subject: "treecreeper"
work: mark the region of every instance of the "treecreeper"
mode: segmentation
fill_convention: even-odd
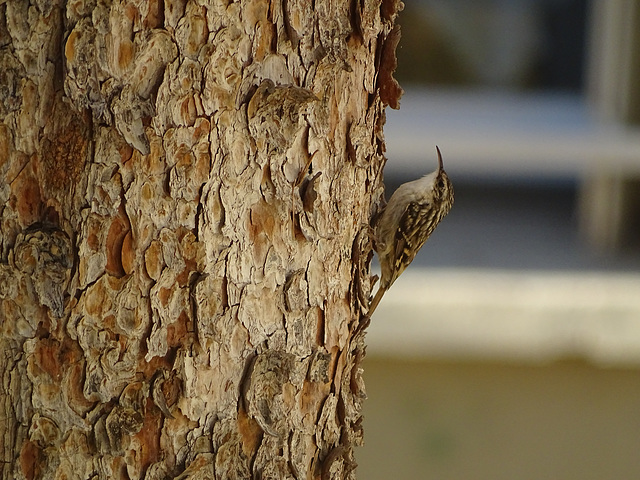
[[[448,213],[453,205],[454,193],[452,184],[444,169],[440,149],[436,146],[438,158],[438,166],[436,170],[416,180],[402,184],[393,194],[376,223],[374,233],[374,247],[378,255],[381,271],[380,283],[376,294],[371,301],[367,316],[371,316],[385,293],[409,265],[440,222]]]

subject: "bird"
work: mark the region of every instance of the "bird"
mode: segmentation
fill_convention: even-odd
[[[405,270],[440,222],[449,213],[454,201],[454,192],[452,184],[444,169],[440,149],[436,146],[438,161],[437,169],[419,179],[405,183],[398,187],[381,213],[374,229],[374,248],[378,256],[381,269],[380,283],[375,296],[370,302],[367,315],[371,316],[385,293]]]

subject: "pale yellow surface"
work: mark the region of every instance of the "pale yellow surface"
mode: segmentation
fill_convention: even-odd
[[[538,480],[542,479],[581,480],[632,479],[640,478],[640,371],[632,368],[596,368],[580,361],[565,361],[542,365],[490,362],[455,362],[386,360],[369,356],[364,363],[368,399],[365,403],[365,446],[357,450],[358,478],[369,480],[431,479],[446,480]]]
[[[511,362],[548,362],[558,358],[575,357],[584,358],[603,366],[640,367],[640,272],[579,272],[443,268],[416,268],[412,265],[389,290],[374,315],[366,337],[370,355],[394,358],[445,358],[453,360],[497,360]]]

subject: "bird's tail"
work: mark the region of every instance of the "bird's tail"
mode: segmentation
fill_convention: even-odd
[[[382,287],[380,285],[373,299],[370,303],[369,308],[367,315],[369,317],[371,317],[386,291],[387,289]]]

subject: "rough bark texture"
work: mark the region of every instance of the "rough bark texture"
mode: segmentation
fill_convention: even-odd
[[[4,479],[354,478],[353,446],[362,443],[361,408],[364,392],[359,363],[363,355],[371,252],[368,230],[382,193],[384,105],[396,106],[400,91],[392,76],[398,32],[393,28],[400,1],[280,0],[215,1],[0,0],[0,376],[0,469]]]

